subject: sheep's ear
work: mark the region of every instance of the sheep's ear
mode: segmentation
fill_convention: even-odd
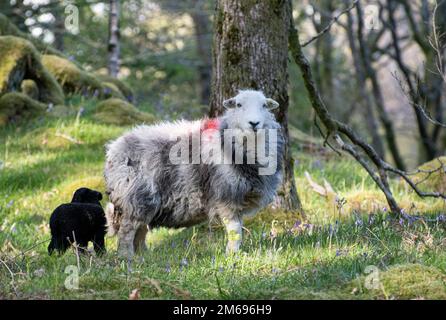
[[[279,103],[276,101],[270,98],[267,98],[266,100],[267,104],[266,102],[267,108],[269,110],[273,110],[278,108],[279,107]]]
[[[233,108],[236,106],[236,100],[235,98],[232,98],[228,99],[224,101],[223,100],[223,105],[226,109]]]
[[[101,192],[97,192],[97,196],[99,201],[100,201],[104,198],[103,197]]]

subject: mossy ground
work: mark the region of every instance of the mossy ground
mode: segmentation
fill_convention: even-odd
[[[445,275],[446,269],[446,231],[443,223],[434,221],[436,216],[444,211],[441,201],[419,199],[398,181],[391,181],[396,197],[403,203],[412,203],[416,206],[408,212],[423,215],[433,222],[391,221],[382,203],[374,207],[368,203],[379,201],[381,196],[371,180],[361,168],[347,157],[309,155],[296,152],[296,175],[299,192],[309,220],[298,225],[296,214],[266,210],[254,217],[246,220],[242,253],[234,256],[225,256],[225,233],[220,225],[204,225],[182,230],[157,229],[148,238],[149,251],[135,260],[131,265],[116,256],[116,238],[107,238],[108,253],[104,257],[82,256],[79,262],[71,250],[61,257],[48,256],[46,250],[49,236],[48,219],[53,209],[61,203],[70,201],[72,193],[77,187],[86,186],[105,191],[102,175],[104,159],[104,144],[127,130],[129,126],[103,124],[94,118],[97,101],[80,99],[69,102],[73,110],[85,109],[84,114],[8,125],[0,128],[0,296],[8,298],[95,299],[127,299],[132,289],[138,289],[142,299],[198,299],[202,298],[243,299],[248,298],[283,299],[444,299],[446,295]],[[304,176],[304,171],[309,171],[315,181],[328,180],[339,195],[348,202],[327,210],[327,200],[313,192]],[[66,267],[80,265],[79,289],[66,289],[65,282],[69,274],[65,273]],[[368,286],[369,280],[368,265],[378,272],[379,284],[376,288]],[[352,203],[358,203],[363,206],[358,210]]]

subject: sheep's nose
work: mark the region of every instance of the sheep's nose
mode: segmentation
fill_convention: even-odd
[[[251,128],[256,129],[257,125],[261,122],[253,122],[249,121],[249,124],[253,127]]]

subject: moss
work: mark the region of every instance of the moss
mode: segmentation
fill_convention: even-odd
[[[21,86],[21,92],[26,95],[35,100],[38,100],[39,96],[39,90],[37,85],[35,81],[33,80],[23,80]]]
[[[124,99],[124,95],[116,84],[111,82],[102,82],[97,76],[85,71],[80,68],[73,62],[65,58],[54,55],[42,55],[42,63],[57,80],[67,95],[76,94],[81,94],[85,96],[91,96],[103,99],[107,99],[112,97]]]
[[[130,87],[120,80],[107,75],[97,75],[97,78],[103,82],[103,84],[112,84],[119,89],[120,93],[124,96],[125,100],[130,101],[128,102],[133,102],[134,98],[134,94]]]
[[[44,53],[48,53],[56,55],[63,56],[61,52],[46,44],[40,40],[29,35],[21,31],[12,23],[10,21],[6,16],[0,13],[0,36],[8,36],[6,35],[18,37],[25,39],[29,41],[36,47],[39,52]]]
[[[0,98],[0,126],[6,125],[8,123],[12,121],[16,122],[25,119],[38,115],[40,115],[44,113],[46,109],[46,105],[32,99],[26,95],[21,93],[14,92],[12,93],[8,93],[4,95]]]
[[[446,155],[435,159],[423,164],[417,168],[422,171],[412,176],[413,181],[418,184],[418,186],[424,190],[429,191],[434,191],[444,193],[446,192]],[[432,173],[428,173],[428,171],[433,171]]]
[[[97,120],[108,124],[123,125],[130,125],[140,123],[152,123],[157,119],[151,114],[139,111],[137,108],[123,100],[114,98],[113,98],[102,101],[97,106],[94,116]]]
[[[113,97],[114,98],[123,99],[121,100],[126,100],[125,96],[124,96],[120,90],[114,83],[108,82],[102,82],[103,91],[106,96],[107,94],[107,98]]]
[[[100,81],[90,74],[80,69],[72,62],[67,59],[53,55],[42,55],[42,63],[57,80],[66,94],[74,94],[78,93],[86,95],[89,94],[99,96],[103,88]]]
[[[59,118],[59,117],[68,115],[70,113],[69,108],[63,105],[48,105],[35,100],[23,93],[15,92],[11,92],[0,97],[0,127],[10,122],[16,122],[42,115]]]
[[[39,101],[47,103],[59,104],[63,104],[64,100],[63,91],[53,76],[45,70],[41,63],[40,55],[32,44],[28,41],[21,38],[9,36],[0,36],[0,56],[3,58],[0,62],[0,95],[12,91],[20,91],[22,81],[26,79],[34,80],[38,88],[39,96]]]
[[[446,299],[446,275],[438,269],[434,267],[425,266],[420,264],[406,264],[393,266],[387,270],[378,272],[377,275],[376,287],[367,289],[365,285],[367,283],[367,276],[363,276],[353,281],[352,284],[357,289],[361,288],[366,295],[376,298],[387,299],[393,298],[398,299]]]

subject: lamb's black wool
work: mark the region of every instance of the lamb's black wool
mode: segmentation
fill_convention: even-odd
[[[104,241],[104,237],[106,233],[106,218],[102,207],[99,201],[103,198],[101,193],[87,188],[80,188],[75,192],[71,203],[63,204],[56,208],[52,214],[50,220],[50,225],[52,237],[51,241],[48,247],[48,253],[51,255],[55,249],[62,255],[69,247],[72,243],[76,242],[81,248],[87,248],[90,241],[93,242],[94,248],[97,254],[106,252]]]

